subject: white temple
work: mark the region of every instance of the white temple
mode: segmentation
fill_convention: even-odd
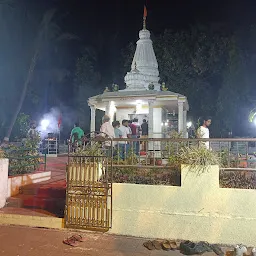
[[[91,132],[95,131],[95,119],[96,109],[103,110],[113,120],[117,120],[121,123],[124,118],[129,120],[138,117],[140,124],[144,118],[148,121],[149,132],[148,137],[151,138],[159,138],[163,137],[166,130],[175,129],[186,137],[187,131],[187,112],[189,108],[188,102],[186,97],[180,94],[169,91],[164,86],[159,84],[159,75],[158,64],[150,37],[150,33],[146,28],[145,16],[144,19],[143,29],[139,33],[139,38],[133,60],[131,66],[131,71],[127,73],[124,79],[126,84],[126,89],[122,90],[117,90],[112,92],[106,91],[102,94],[89,98],[88,103],[91,109]]]

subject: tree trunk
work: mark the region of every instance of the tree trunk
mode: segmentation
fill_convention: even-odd
[[[9,139],[13,128],[17,118],[20,112],[24,101],[26,97],[27,91],[28,86],[32,79],[33,73],[35,68],[39,53],[39,50],[37,49],[34,54],[31,60],[31,61],[28,72],[23,88],[22,93],[19,100],[16,110],[11,120],[10,126],[9,127],[4,138],[4,143],[9,142]]]

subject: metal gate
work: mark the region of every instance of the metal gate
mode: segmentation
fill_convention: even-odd
[[[95,155],[89,156],[80,156],[76,154],[69,155],[69,160],[67,166],[67,181],[66,196],[65,219],[65,227],[70,228],[85,229],[103,231],[108,231],[112,224],[112,158],[105,155],[107,154],[99,154],[95,153]]]

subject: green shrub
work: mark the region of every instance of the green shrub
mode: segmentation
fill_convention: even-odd
[[[211,165],[217,165],[221,166],[221,156],[217,153],[213,151],[208,149],[204,146],[198,146],[193,145],[189,146],[185,146],[181,147],[176,155],[170,157],[170,161],[171,163],[189,165],[189,169],[192,171],[197,172],[198,175],[208,170]]]
[[[38,149],[38,145],[40,141],[40,137],[37,135],[35,138],[31,139],[29,138],[24,141],[22,146],[17,146],[12,144],[7,148],[5,150],[5,156],[10,159],[9,160],[9,175],[14,175],[21,174],[30,173],[34,171],[39,167],[41,158],[39,155]]]

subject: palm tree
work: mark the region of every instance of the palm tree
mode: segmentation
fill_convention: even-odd
[[[4,142],[8,142],[13,128],[17,118],[20,112],[26,96],[27,94],[28,87],[32,80],[36,65],[44,48],[48,46],[49,43],[53,41],[58,42],[67,39],[72,39],[76,38],[75,36],[67,33],[63,34],[60,29],[58,25],[54,21],[54,17],[56,13],[56,9],[52,9],[45,12],[39,25],[35,39],[33,49],[33,51],[29,66],[26,76],[21,94],[15,111],[13,115],[9,126],[4,138]]]

